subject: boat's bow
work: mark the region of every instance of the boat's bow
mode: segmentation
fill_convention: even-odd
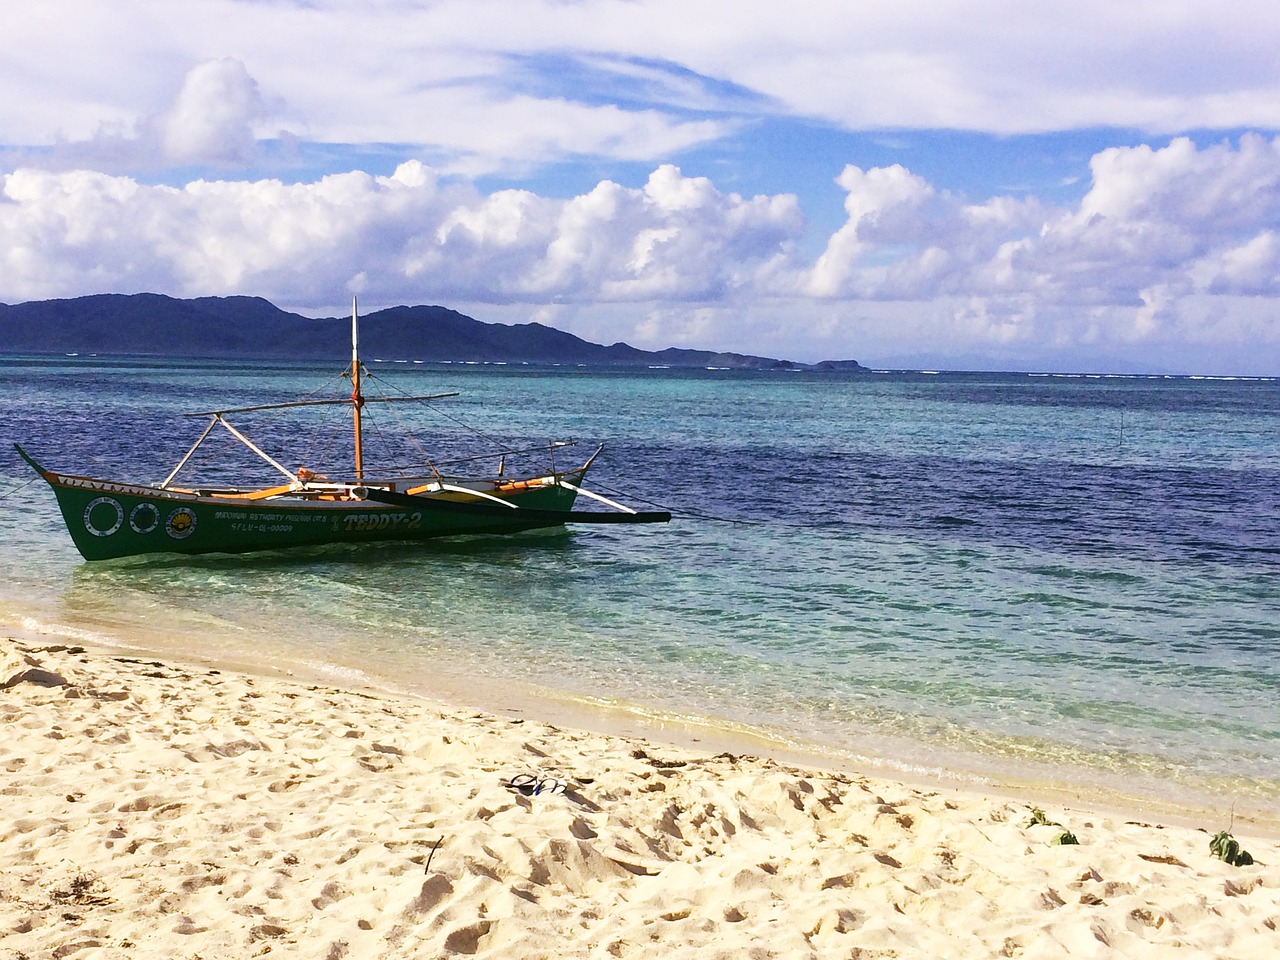
[[[40,464],[25,451],[21,445],[15,442],[14,447],[23,460],[29,464],[41,477],[47,481],[52,483],[51,477],[56,476],[50,472],[45,470]]]

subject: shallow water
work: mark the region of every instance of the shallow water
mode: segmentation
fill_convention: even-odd
[[[1198,793],[1280,813],[1280,626],[1280,384],[1273,380],[892,374],[840,375],[714,371],[609,371],[372,363],[391,389],[411,394],[461,391],[462,396],[374,423],[372,453],[401,426],[413,428],[430,450],[463,450],[459,419],[521,447],[572,436],[583,443],[558,455],[579,457],[606,441],[591,485],[639,505],[652,500],[677,512],[670,526],[601,528],[362,550],[334,546],[291,554],[80,562],[46,489],[8,447],[0,461],[0,552],[7,575],[0,601],[8,620],[220,658],[285,663],[404,690],[539,689],[664,715],[706,716],[854,756],[879,755],[906,770],[954,767],[1009,776],[1039,764],[1068,777],[1170,797]],[[296,398],[326,383],[328,370],[280,365],[177,364],[79,357],[3,360],[7,435],[54,469],[154,482],[181,457],[202,426],[179,412]],[[281,422],[240,423],[268,447],[312,464],[347,453],[345,430],[306,410],[307,440]]]

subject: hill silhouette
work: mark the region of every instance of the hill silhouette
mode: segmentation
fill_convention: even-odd
[[[199,358],[330,359],[342,351],[349,317],[314,319],[283,311],[263,298],[238,296],[179,299],[157,294],[104,294],[0,306],[0,353],[84,353]],[[863,369],[854,361],[828,361],[814,365],[744,354],[676,348],[648,352],[621,342],[604,346],[538,323],[510,325],[483,322],[442,306],[396,306],[360,316],[361,349],[364,356],[388,359],[623,366],[725,367],[747,369],[780,369],[814,367],[825,369]]]

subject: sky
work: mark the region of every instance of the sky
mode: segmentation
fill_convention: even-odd
[[[807,362],[845,358],[884,368],[1280,375],[1280,7],[1272,0],[787,0],[46,0],[6,6],[0,36],[0,303],[151,291],[178,297],[254,295],[308,316],[342,316],[358,294],[362,312],[398,304],[443,304],[488,322],[547,324],[597,342],[728,350]]]

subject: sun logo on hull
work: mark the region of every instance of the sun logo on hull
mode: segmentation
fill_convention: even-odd
[[[190,508],[181,507],[172,511],[166,519],[165,528],[169,536],[174,539],[185,539],[193,533],[196,527],[196,516]]]

